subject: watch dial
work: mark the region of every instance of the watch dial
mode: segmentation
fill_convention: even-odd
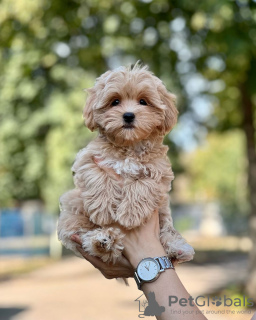
[[[137,271],[139,277],[143,280],[152,280],[155,278],[159,271],[159,267],[156,261],[152,259],[144,259],[139,265]]]

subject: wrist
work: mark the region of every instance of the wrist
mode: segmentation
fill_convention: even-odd
[[[160,242],[158,243],[156,243],[147,245],[147,247],[141,248],[139,249],[135,252],[128,258],[133,268],[136,269],[137,267],[137,266],[142,259],[150,257],[158,257],[166,255],[165,251]]]

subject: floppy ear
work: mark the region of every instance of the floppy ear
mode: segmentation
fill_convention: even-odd
[[[94,120],[94,114],[93,110],[97,99],[96,90],[93,88],[91,88],[86,90],[89,95],[88,95],[85,106],[83,112],[83,117],[85,121],[85,124],[92,132],[97,126]]]
[[[162,103],[165,107],[164,114],[165,112],[165,117],[163,127],[164,132],[167,133],[174,127],[177,121],[178,111],[176,107],[176,96],[167,91],[167,90],[163,84],[162,84],[158,86],[158,92],[160,96]]]

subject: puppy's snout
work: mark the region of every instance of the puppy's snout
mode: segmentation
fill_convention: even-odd
[[[134,121],[135,117],[134,113],[128,112],[123,114],[123,118],[126,123],[132,123]]]

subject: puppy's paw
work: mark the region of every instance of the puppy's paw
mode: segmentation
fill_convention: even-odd
[[[105,179],[103,175],[96,185],[90,186],[90,184],[87,185],[87,189],[82,192],[83,201],[84,207],[84,211],[88,214],[90,221],[97,225],[102,226],[110,224],[114,222],[114,218],[116,214],[116,207],[120,200],[120,193],[121,195],[120,187],[117,182],[113,182],[110,178]],[[98,177],[94,177],[94,181],[95,179]]]
[[[122,201],[119,205],[116,212],[115,221],[119,223],[127,229],[131,229],[139,226],[144,223],[149,219],[156,208],[158,208],[162,198],[162,194],[159,187],[155,181],[151,179],[145,179],[141,180],[137,180],[124,186],[123,191],[124,197]]]
[[[90,221],[97,225],[104,225],[109,224],[113,222],[110,211],[109,212],[108,208],[100,207],[95,209],[88,208],[89,217]]]
[[[116,220],[119,224],[127,229],[131,229],[137,227],[142,224],[142,223],[145,219],[145,217],[137,207],[132,204],[125,203],[125,201],[123,201],[120,205],[117,212]]]
[[[186,243],[178,249],[176,253],[177,254],[176,257],[180,264],[181,261],[182,262],[189,261],[193,259],[195,253],[193,248],[187,243]]]
[[[85,234],[81,236],[82,242],[82,246],[85,251],[92,255],[100,257],[104,262],[115,262],[121,255],[123,249],[122,240],[124,236],[120,229],[111,227],[109,228],[104,228],[100,229],[100,228],[90,231]]]
[[[193,248],[187,243],[186,243],[184,239],[183,238],[183,243],[180,243],[180,241],[177,243],[172,243],[169,248],[170,248],[170,250],[167,255],[173,258],[178,262],[176,263],[180,263],[192,260],[195,253]]]
[[[171,222],[169,222],[169,226],[166,224],[164,228],[161,231],[160,236],[160,240],[168,256],[174,260],[175,264],[184,262],[192,260],[194,255],[194,250],[186,241],[181,235],[180,233],[175,230],[171,224]]]

